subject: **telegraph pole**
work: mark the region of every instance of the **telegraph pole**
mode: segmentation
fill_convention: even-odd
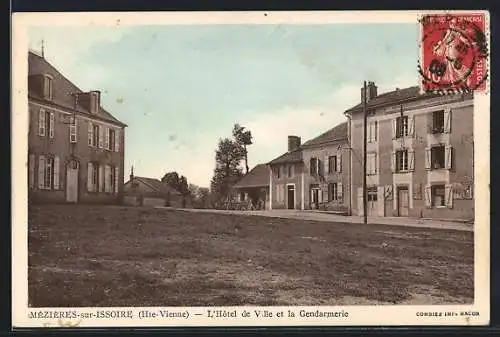
[[[364,224],[367,224],[367,178],[366,180],[367,174],[367,84],[364,80],[363,99],[363,116],[364,120],[363,131],[363,171],[363,206]]]

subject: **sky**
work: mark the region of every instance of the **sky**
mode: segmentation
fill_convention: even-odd
[[[254,143],[248,148],[249,166],[267,162],[287,151],[287,135],[298,135],[305,142],[345,121],[344,111],[360,102],[360,90],[364,80],[375,82],[380,93],[418,84],[417,64],[418,54],[418,24],[337,24],[291,25],[269,24],[194,25],[89,27],[32,27],[29,31],[30,48],[39,51],[43,39],[46,59],[83,91],[101,90],[102,106],[127,125],[125,140],[125,181],[133,164],[135,175],[160,179],[166,172],[175,171],[187,177],[189,183],[208,188],[215,166],[215,152],[219,138],[230,137],[235,122],[251,130]]]

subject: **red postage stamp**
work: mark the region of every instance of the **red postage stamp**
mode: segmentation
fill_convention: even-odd
[[[421,89],[425,92],[436,92],[444,94],[449,94],[469,92],[485,92],[487,88],[488,74],[488,48],[486,34],[487,25],[485,12],[475,13],[432,14],[423,16],[419,19],[421,34],[419,71],[421,76]]]

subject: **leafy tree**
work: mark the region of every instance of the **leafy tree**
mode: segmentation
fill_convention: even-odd
[[[231,187],[234,183],[240,179],[243,174],[240,165],[245,155],[243,147],[235,141],[228,138],[220,139],[216,153],[216,167],[214,171],[214,175],[211,181],[211,186],[210,190],[213,195],[215,202],[219,202],[229,199]]]
[[[189,191],[188,184],[186,177],[185,177],[181,175],[181,176],[176,172],[169,172],[165,174],[161,180],[162,182],[167,184],[178,191],[184,196],[188,196],[189,195]]]
[[[209,208],[209,189],[192,184],[189,184],[189,189],[191,197],[192,195],[193,200],[192,200],[194,209],[195,208]]]
[[[238,125],[240,124],[235,124],[233,128],[233,136],[237,144],[238,144],[243,147],[244,152],[245,168],[246,169],[245,173],[248,173],[249,169],[248,162],[248,155],[247,146],[253,144],[251,131],[246,129],[245,127]]]

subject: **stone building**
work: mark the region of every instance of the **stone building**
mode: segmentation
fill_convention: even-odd
[[[421,94],[419,87],[411,87],[378,94],[376,84],[369,81],[367,89],[367,216],[405,216],[444,219],[460,219],[469,220],[474,218],[474,183],[473,102],[472,94],[451,95]],[[351,162],[351,203],[354,214],[363,215],[363,107],[360,103],[344,112],[349,119],[350,141],[352,147]],[[361,103],[365,91],[361,89]]]
[[[28,199],[33,202],[104,203],[116,204],[121,202],[123,197],[124,139],[126,125],[117,119],[101,106],[100,92],[96,90],[85,92],[80,89],[57,70],[42,56],[30,51],[28,55],[28,104],[29,120],[28,143]]]

